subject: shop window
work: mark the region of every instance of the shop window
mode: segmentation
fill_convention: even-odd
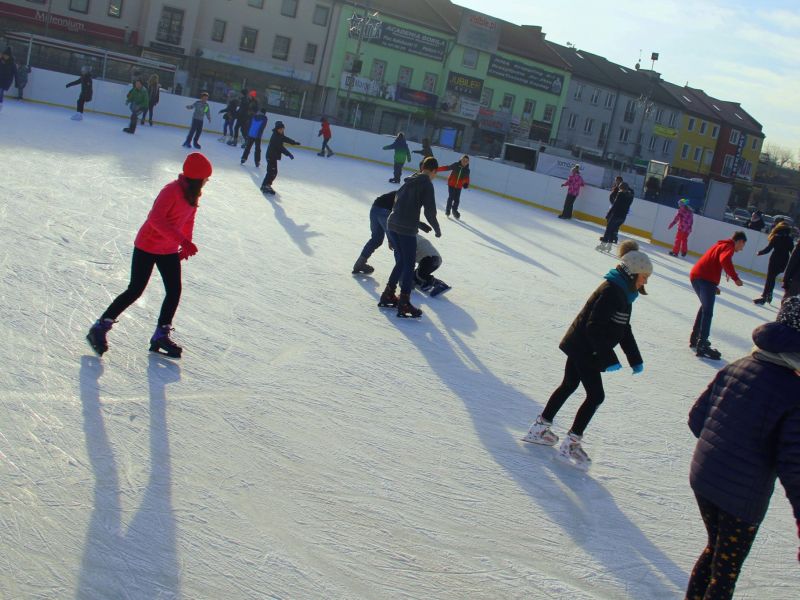
[[[491,106],[493,99],[493,89],[488,87],[484,86],[482,91],[481,96],[480,102],[481,106],[488,108]]]
[[[464,51],[462,63],[463,66],[468,68],[473,69],[477,68],[479,53],[477,49],[471,48],[465,48]]]

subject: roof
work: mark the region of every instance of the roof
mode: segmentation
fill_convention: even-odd
[[[722,121],[722,117],[705,104],[703,99],[696,95],[693,89],[688,87],[681,87],[673,83],[665,81],[660,81],[659,84],[664,90],[675,98],[683,107],[685,112],[693,114],[714,121]]]
[[[569,64],[574,77],[578,79],[585,80],[608,87],[617,88],[616,83],[595,66],[593,62],[589,61],[582,51],[555,43],[547,40],[546,44],[564,60]]]
[[[718,115],[717,118],[734,127],[756,135],[760,137],[765,137],[762,130],[763,126],[744,110],[739,103],[721,100],[708,95],[702,90],[693,88],[689,88],[695,96],[699,97],[714,114]]]

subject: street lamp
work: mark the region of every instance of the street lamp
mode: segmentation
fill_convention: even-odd
[[[361,51],[361,45],[364,38],[370,39],[376,37],[380,34],[380,30],[382,23],[378,18],[379,13],[377,11],[369,15],[369,2],[366,3],[363,15],[358,15],[354,12],[349,21],[350,25],[348,33],[348,37],[357,36],[357,43],[355,55],[347,83],[347,90],[345,106],[345,118],[349,120],[351,95],[356,73],[360,73],[362,64],[360,59]]]

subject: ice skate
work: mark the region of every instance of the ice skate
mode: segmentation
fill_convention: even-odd
[[[276,193],[273,188],[268,184],[266,184],[260,187],[262,193],[273,195]]]
[[[432,297],[436,297],[446,292],[451,289],[451,286],[442,281],[438,279],[434,278],[433,284],[428,293]]]
[[[201,149],[201,145],[199,143],[195,142],[194,141],[193,146],[196,149]]]
[[[184,142],[182,145],[182,147],[187,148],[191,148],[191,144],[190,146],[189,142]]]
[[[706,341],[702,341],[698,343],[696,350],[696,357],[707,358],[714,360],[721,360],[721,355],[720,351],[716,349],[711,347],[710,342]]]
[[[367,263],[367,258],[360,256],[355,263],[352,270],[352,274],[356,274],[360,273],[365,274],[370,274],[375,271],[373,267]]]
[[[753,303],[757,305],[763,305],[766,303],[766,299],[764,297],[760,297],[753,300]]]
[[[521,438],[522,441],[541,445],[554,446],[559,440],[558,436],[550,430],[553,422],[545,421],[540,414],[534,423],[530,427],[526,435]]]
[[[318,152],[317,155],[323,157],[325,156],[325,153],[323,152]]]
[[[422,315],[422,311],[410,303],[410,294],[405,293],[401,293],[399,299],[397,306],[397,316],[403,318],[420,318]]]
[[[129,127],[123,128],[123,130],[126,133],[130,134],[134,134],[134,130]]]
[[[669,255],[674,257],[678,257],[678,253],[671,251],[667,253],[669,254]]]
[[[399,299],[396,294],[396,288],[392,286],[387,285],[387,286],[381,295],[378,302],[378,307],[383,308],[393,308],[397,307]]]
[[[452,213],[455,218],[455,219],[460,220],[460,213],[457,209],[453,208]]]
[[[157,328],[150,341],[150,351],[166,355],[173,358],[180,358],[182,354],[182,348],[170,338],[170,332],[173,331],[171,325],[162,325]]]
[[[86,337],[89,344],[98,356],[102,356],[108,349],[107,338],[107,333],[112,327],[114,321],[110,319],[98,319],[90,329]]]
[[[561,444],[557,456],[561,461],[581,470],[586,471],[591,467],[591,460],[582,447],[582,437],[571,432],[570,431]]]
[[[83,119],[83,115],[82,113],[78,113],[76,112],[71,118],[71,120],[78,121],[84,120]]]
[[[329,151],[327,155],[327,158],[329,158],[333,156],[335,152]]]
[[[598,251],[607,253],[612,251],[611,250],[612,246],[611,242],[602,241],[601,237],[601,242],[597,245],[595,249]]]

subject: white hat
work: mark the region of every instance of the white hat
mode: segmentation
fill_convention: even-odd
[[[653,271],[653,266],[651,261],[647,255],[640,251],[635,250],[626,253],[621,259],[621,264],[629,274],[645,274],[650,275]]]

